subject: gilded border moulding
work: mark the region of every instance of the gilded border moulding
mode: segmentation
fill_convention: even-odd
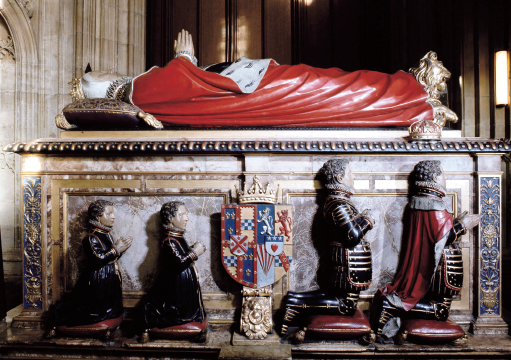
[[[78,138],[76,139],[40,139],[25,143],[20,142],[7,145],[2,149],[6,152],[40,154],[89,154],[114,155],[145,154],[149,155],[160,154],[228,154],[251,153],[259,154],[270,153],[341,153],[348,154],[355,153],[388,154],[421,153],[427,154],[436,153],[507,153],[511,152],[510,143],[498,140],[464,138],[459,140],[449,140],[434,142],[433,143],[396,140],[376,141],[364,140],[340,141],[336,139],[303,141],[292,140],[266,141],[249,140],[245,141],[187,140],[149,140],[116,139],[100,140]]]
[[[42,271],[41,254],[42,250],[41,235],[41,228],[42,224],[41,213],[41,177],[35,177],[27,176],[23,178],[23,202],[24,206],[23,217],[23,241],[24,245],[23,294],[23,308],[26,310],[42,310]]]
[[[500,176],[480,176],[480,212],[482,215],[479,231],[479,262],[480,286],[478,298],[479,307],[478,312],[478,316],[499,316],[501,312],[501,299],[500,284],[501,280],[500,255],[501,217],[500,206],[501,208],[501,197]]]

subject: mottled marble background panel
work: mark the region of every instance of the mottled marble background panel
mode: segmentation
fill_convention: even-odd
[[[87,208],[91,201],[101,199],[112,201],[115,207],[116,221],[112,234],[115,240],[121,237],[133,237],[133,245],[119,260],[123,278],[123,290],[127,292],[144,292],[148,290],[157,276],[160,242],[163,237],[159,212],[162,204],[168,201],[184,201],[189,211],[189,220],[185,236],[190,246],[197,241],[203,241],[209,249],[196,263],[200,276],[201,287],[204,293],[227,293],[230,279],[223,268],[220,255],[220,210],[223,200],[223,196],[136,196],[118,195],[90,196],[69,194],[67,214],[69,247],[67,256],[68,270],[66,274],[68,287],[65,291],[70,291],[86,262],[83,252],[81,242],[87,231]],[[323,256],[328,256],[328,249],[322,212],[323,195],[311,194],[290,197],[294,215],[293,224],[294,241],[293,259],[290,275],[290,290],[303,292],[316,289],[324,278],[324,274],[328,269],[319,267]],[[370,195],[359,194],[352,198],[360,212],[366,208],[371,209],[376,222],[375,227],[366,236],[371,245],[373,266],[373,281],[367,293],[372,293],[392,280],[398,264],[402,238],[403,226],[402,220],[408,199],[406,195]],[[447,197],[445,203],[451,208],[452,198]]]
[[[322,208],[324,201],[323,195],[311,195],[309,196],[291,196],[291,203],[293,207],[294,218],[293,227],[294,237],[293,262],[290,275],[290,290],[301,292],[315,290],[320,284],[326,270],[319,266],[325,262],[319,260],[328,257],[328,244],[326,238]],[[393,279],[398,265],[403,233],[403,218],[408,200],[406,194],[398,196],[393,195],[389,196],[379,195],[371,196],[360,194],[352,198],[358,210],[370,209],[375,219],[376,223],[373,229],[367,233],[366,237],[371,245],[373,268],[373,280],[370,287],[365,293],[372,294],[379,288],[384,286]],[[452,198],[447,196],[445,201],[449,212],[451,208]]]
[[[132,245],[119,260],[123,281],[123,290],[127,292],[145,292],[151,287],[157,275],[159,256],[160,243],[163,238],[159,213],[162,205],[168,201],[180,201],[184,202],[188,210],[189,219],[185,236],[188,243],[192,245],[197,241],[203,241],[208,249],[205,254],[200,257],[196,264],[199,271],[201,287],[203,292],[225,293],[227,286],[227,275],[221,264],[219,245],[220,227],[220,210],[223,200],[223,196],[108,196],[88,196],[71,194],[69,198],[67,215],[68,227],[68,253],[67,257],[68,265],[67,277],[68,285],[67,291],[71,290],[87,261],[83,253],[82,240],[88,231],[87,224],[87,208],[91,202],[100,199],[108,200],[114,203],[116,219],[112,235],[114,240],[123,237],[133,237]]]

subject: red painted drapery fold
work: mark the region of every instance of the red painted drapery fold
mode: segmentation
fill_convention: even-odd
[[[404,238],[403,247],[401,250],[401,262],[392,284],[386,286],[383,291],[383,295],[387,295],[392,293],[396,293],[402,301],[404,309],[407,311],[414,307],[426,294],[430,286],[431,280],[435,270],[435,244],[439,241],[450,231],[453,226],[453,215],[445,210],[441,211],[411,210],[410,223],[408,227],[408,233]]]
[[[426,102],[428,94],[411,74],[399,71],[394,74],[387,74],[365,70],[348,72],[335,68],[321,69],[303,65],[278,65],[272,61],[258,88],[252,94],[243,94],[234,81],[218,74],[203,71],[181,57],[171,61],[163,68],[155,67],[134,79],[132,98],[134,104],[155,117],[166,125],[207,127],[226,126],[231,127],[256,126],[339,127],[360,127],[407,126],[420,119],[433,119],[433,108]]]

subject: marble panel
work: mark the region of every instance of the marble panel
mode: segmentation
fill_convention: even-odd
[[[100,199],[110,200],[114,203],[116,218],[114,229],[112,233],[115,240],[121,237],[133,237],[133,244],[123,255],[119,260],[123,281],[123,290],[128,293],[139,293],[147,291],[153,283],[157,274],[159,256],[160,242],[163,238],[159,213],[162,205],[168,201],[183,201],[188,209],[189,219],[185,236],[187,241],[191,245],[198,241],[204,242],[209,250],[195,262],[199,271],[201,287],[204,293],[225,293],[227,289],[227,277],[221,264],[219,244],[220,224],[220,208],[223,201],[223,196],[187,196],[183,195],[169,196],[133,196],[106,194],[102,196],[76,195],[70,194],[68,201],[67,214],[67,249],[64,253],[64,261],[68,260],[65,275],[67,285],[65,290],[70,291],[77,280],[81,270],[85,265],[86,260],[84,256],[81,241],[87,233],[87,209],[90,202]]]
[[[95,172],[99,171],[118,172],[208,172],[236,172],[241,173],[243,164],[239,158],[235,156],[214,156],[210,157],[202,156],[159,156],[137,157],[124,158],[122,157],[85,157],[81,158],[65,157],[56,157],[40,158],[43,163],[42,168],[46,171],[57,171],[70,173],[74,171],[88,171]],[[25,162],[27,157],[23,157]],[[29,167],[22,166],[25,169]]]
[[[376,149],[370,156],[364,155],[345,155],[339,156],[317,155],[312,157],[313,173],[317,173],[326,161],[332,159],[340,157],[347,158],[350,162],[352,169],[354,173],[367,172],[375,173],[380,172],[386,173],[391,172],[397,172],[410,173],[417,162],[425,159],[424,155],[390,155],[378,154]],[[444,168],[448,171],[454,171],[471,172],[475,170],[473,160],[471,156],[467,154],[451,156],[428,154],[427,160],[440,160]]]
[[[322,209],[325,198],[321,195],[312,194],[308,196],[301,195],[290,197],[294,213],[294,222],[293,226],[294,238],[293,262],[290,272],[290,290],[302,292],[316,289],[321,284],[327,270],[321,267],[323,257],[328,256],[328,244],[324,241],[326,237]],[[403,233],[403,219],[408,201],[407,194],[387,196],[383,194],[375,195],[357,194],[352,199],[359,210],[370,209],[376,221],[374,228],[368,232],[366,237],[371,245],[373,266],[373,280],[369,289],[361,294],[372,294],[379,288],[384,286],[393,279],[398,265]],[[445,201],[450,212],[452,209],[452,197],[447,197]]]
[[[245,170],[249,172],[264,172],[279,173],[292,174],[295,172],[312,174],[313,170],[311,160],[312,156],[294,155],[282,156],[284,155],[270,156],[265,155],[253,156],[245,156]]]
[[[501,171],[501,157],[500,155],[494,156],[496,155],[490,155],[478,154],[477,159],[477,163],[478,171],[499,172]]]

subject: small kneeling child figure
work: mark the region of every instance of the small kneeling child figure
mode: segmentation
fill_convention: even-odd
[[[453,341],[464,336],[464,332],[455,322],[448,319],[453,296],[460,292],[463,282],[463,264],[461,249],[457,240],[480,222],[480,215],[469,215],[465,212],[455,219],[447,210],[442,198],[446,195],[446,183],[443,169],[439,160],[427,160],[417,163],[412,173],[414,184],[412,196],[408,208],[409,214],[404,223],[404,232],[400,264],[392,283],[377,292],[371,311],[372,326],[378,338],[389,338],[395,336],[401,328],[401,335],[408,334],[408,341],[437,343]],[[406,339],[397,337],[395,341],[400,344]]]
[[[204,342],[207,328],[207,320],[202,298],[198,275],[194,262],[205,252],[206,248],[202,242],[197,242],[190,248],[185,240],[184,234],[188,220],[187,210],[183,202],[174,201],[165,203],[161,209],[160,214],[165,234],[161,247],[164,259],[162,267],[156,281],[151,289],[136,307],[133,327],[141,342],[149,342],[149,336],[157,338],[173,339],[194,338]]]
[[[58,301],[50,314],[50,328],[45,334],[46,339],[53,337],[57,332],[64,335],[73,336],[92,336],[100,334],[108,338],[112,330],[116,328],[121,324],[124,310],[122,296],[122,280],[117,260],[132,244],[132,238],[121,238],[115,242],[110,233],[112,231],[115,219],[113,203],[105,200],[97,200],[90,204],[88,211],[90,231],[82,241],[84,252],[88,260],[87,266],[80,276],[68,300],[64,301]]]

